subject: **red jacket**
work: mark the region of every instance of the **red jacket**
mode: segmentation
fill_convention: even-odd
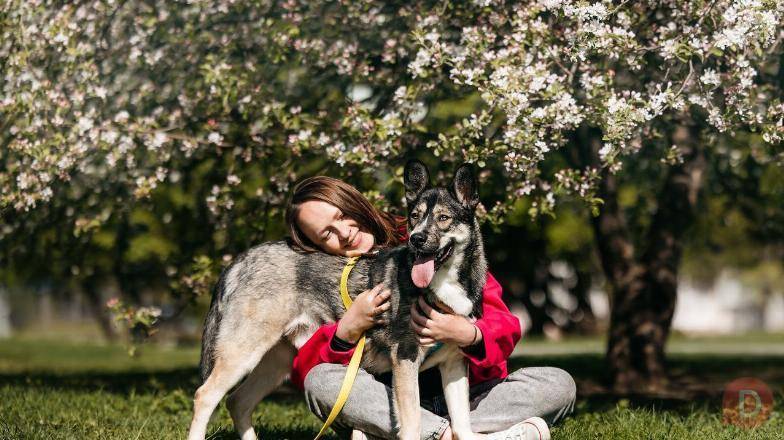
[[[519,320],[511,313],[502,300],[502,290],[500,285],[488,271],[486,283],[483,290],[483,316],[474,323],[483,334],[484,358],[478,358],[474,355],[464,352],[469,364],[469,381],[471,385],[492,379],[501,379],[507,376],[507,359],[522,336]],[[336,363],[348,365],[354,349],[345,352],[332,350],[330,342],[337,328],[337,322],[322,325],[299,350],[293,361],[291,380],[298,388],[304,389],[304,380],[310,369],[321,363]]]

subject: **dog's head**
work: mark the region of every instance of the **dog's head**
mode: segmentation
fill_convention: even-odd
[[[417,287],[424,288],[428,286],[439,269],[450,261],[456,251],[462,252],[468,244],[477,239],[475,224],[475,209],[479,201],[477,183],[474,171],[470,164],[463,164],[456,170],[451,187],[447,188],[439,187],[431,188],[427,167],[419,161],[409,161],[405,168],[404,179],[408,212],[409,247],[412,252],[414,259],[411,277]]]

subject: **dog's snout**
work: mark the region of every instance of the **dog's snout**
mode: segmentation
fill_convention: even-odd
[[[421,248],[425,243],[426,242],[426,238],[425,234],[420,232],[421,233],[415,233],[410,236],[409,241],[417,248]]]

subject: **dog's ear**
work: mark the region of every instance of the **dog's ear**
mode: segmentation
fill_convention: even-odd
[[[468,163],[464,163],[456,170],[453,185],[453,191],[456,199],[465,207],[472,210],[475,209],[479,201],[478,190],[478,182],[472,165]]]
[[[426,166],[421,162],[415,159],[407,162],[404,171],[405,196],[408,203],[412,203],[430,184],[429,177],[429,173]]]

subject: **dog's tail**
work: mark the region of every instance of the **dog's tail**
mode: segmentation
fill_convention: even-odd
[[[200,365],[200,372],[202,383],[206,381],[210,374],[213,368],[215,359],[215,346],[222,315],[220,304],[224,296],[225,290],[227,270],[223,270],[213,290],[209,310],[205,319],[202,338]]]

